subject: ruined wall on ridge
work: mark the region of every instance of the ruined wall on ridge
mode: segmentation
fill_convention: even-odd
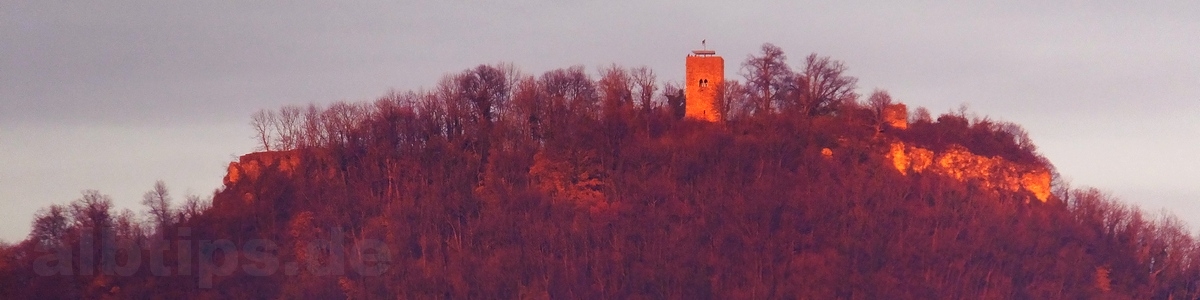
[[[902,103],[890,104],[884,108],[883,116],[884,122],[894,128],[903,130],[908,128],[908,115],[907,106]]]

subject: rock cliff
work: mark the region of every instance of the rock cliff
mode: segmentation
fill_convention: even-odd
[[[294,172],[300,161],[299,154],[295,151],[267,151],[265,152],[256,152],[247,154],[240,157],[238,161],[230,163],[227,170],[227,174],[223,180],[226,187],[231,186],[243,180],[256,180],[261,175],[263,171],[269,168],[273,168],[288,175]]]
[[[1044,202],[1049,198],[1051,191],[1051,175],[1046,166],[1017,164],[997,156],[989,157],[974,154],[964,147],[954,144],[940,154],[928,149],[906,145],[902,142],[893,142],[888,155],[895,168],[902,174],[930,172],[950,177],[962,181],[977,181],[987,188],[999,189],[1013,192],[1023,190],[1030,192],[1039,200]]]

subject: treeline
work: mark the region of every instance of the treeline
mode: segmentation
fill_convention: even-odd
[[[54,204],[36,211],[28,238],[17,245],[0,246],[0,297],[7,299],[66,299],[123,297],[128,298],[138,294],[122,293],[120,288],[131,286],[146,288],[150,274],[130,267],[130,259],[138,260],[142,257],[156,257],[163,262],[161,248],[166,247],[168,236],[177,233],[180,226],[189,226],[210,208],[211,200],[195,195],[187,195],[177,204],[163,181],[158,181],[143,197],[144,210],[140,212],[115,208],[111,197],[95,190],[83,191],[81,197],[66,204]],[[181,265],[172,256],[168,261],[173,265]],[[132,290],[136,293],[143,293],[147,290]]]
[[[497,123],[503,123],[499,130],[516,131],[495,133],[513,136],[528,136],[538,143],[557,139],[556,135],[573,135],[572,128],[590,128],[573,122],[647,122],[664,112],[676,119],[683,118],[685,101],[682,88],[671,82],[660,88],[655,72],[645,67],[629,69],[615,65],[600,68],[598,81],[581,66],[553,70],[538,76],[525,75],[511,65],[500,64],[493,66],[485,65],[444,77],[433,90],[392,93],[372,103],[336,103],[328,107],[291,105],[275,110],[263,110],[253,114],[252,123],[260,150],[288,150],[302,148],[320,148],[352,142],[351,132],[357,130],[354,123],[374,117],[390,118],[405,110],[430,128],[425,129],[445,134],[449,138],[490,134]],[[725,121],[735,121],[757,116],[775,115],[782,117],[832,115],[845,107],[844,113],[869,113],[871,118],[878,118],[882,111],[860,112],[856,87],[857,79],[845,74],[847,68],[842,62],[814,54],[807,56],[799,71],[792,71],[781,48],[765,43],[760,54],[750,56],[741,64],[745,82],[729,80],[716,86],[720,91],[716,106]],[[876,90],[869,103],[871,110],[880,110],[892,101],[885,91]],[[660,134],[666,124],[655,124],[651,130]]]
[[[1060,181],[1050,202],[1029,201],[1029,193],[1000,191],[930,173],[901,175],[883,157],[891,142],[902,141],[935,150],[958,144],[980,154],[1049,167],[1019,125],[971,117],[963,109],[934,118],[917,108],[906,131],[888,127],[882,117],[891,97],[879,89],[863,100],[841,62],[812,54],[793,72],[781,50],[768,44],[741,64],[745,80],[722,83],[721,124],[682,119],[685,100],[679,87],[660,83],[647,68],[604,67],[596,79],[582,67],[553,70],[534,77],[506,65],[484,65],[447,76],[431,90],[392,93],[370,103],[294,106],[255,113],[252,124],[262,151],[284,151],[301,159],[293,171],[266,167],[255,178],[238,180],[213,195],[212,208],[179,210],[148,192],[146,222],[127,217],[137,230],[123,231],[120,222],[89,221],[112,208],[91,192],[65,209],[53,206],[38,214],[29,240],[3,249],[0,271],[4,298],[63,297],[324,298],[1140,298],[1197,298],[1200,277],[1195,240],[1174,217],[1153,218],[1091,189],[1072,189]],[[92,274],[37,276],[38,262],[56,246],[78,247],[87,230],[114,230],[114,265],[69,258],[71,271],[92,263]],[[139,251],[142,258],[161,253],[169,272],[147,267],[112,276],[100,272],[132,259],[125,251]],[[241,246],[268,240],[272,246],[229,252],[214,242],[199,248],[199,242],[220,240]],[[212,272],[205,283],[204,265],[224,265],[238,262],[231,272]],[[323,267],[345,263],[344,273]]]

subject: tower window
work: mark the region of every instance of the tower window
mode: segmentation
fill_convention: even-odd
[[[700,79],[699,82],[699,87],[707,87],[708,85],[708,80],[706,79]]]

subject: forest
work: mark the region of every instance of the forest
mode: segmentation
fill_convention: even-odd
[[[909,115],[907,129],[894,128],[884,121],[884,109],[895,102],[884,89],[862,95],[843,62],[813,53],[791,67],[783,50],[768,43],[738,65],[742,79],[718,84],[721,122],[684,119],[685,96],[678,84],[660,82],[653,70],[609,65],[592,74],[581,65],[529,75],[508,64],[484,65],[446,75],[432,89],[389,93],[373,101],[283,106],[254,113],[250,127],[262,153],[294,159],[294,164],[271,159],[235,178],[209,196],[187,196],[178,202],[165,183],[159,181],[144,195],[142,211],[116,210],[109,195],[87,190],[78,199],[39,210],[27,240],[0,247],[0,299],[81,299],[413,298],[760,299],[1194,299],[1200,296],[1200,248],[1182,222],[1170,214],[1151,215],[1093,188],[1073,188],[1056,176],[1049,201],[1030,201],[1032,194],[992,189],[933,173],[900,174],[885,157],[893,141],[939,150],[958,145],[976,154],[1053,169],[1019,125],[977,116],[963,108],[936,116],[919,107]]]

